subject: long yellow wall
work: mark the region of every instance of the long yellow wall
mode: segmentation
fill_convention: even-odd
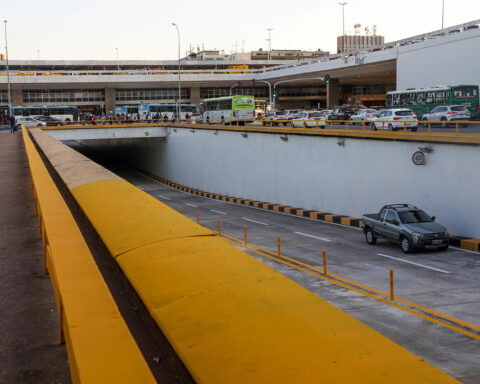
[[[122,317],[70,211],[49,174],[28,135],[24,129],[24,139],[42,231],[46,254],[45,258],[46,266],[50,275],[55,294],[58,311],[61,317],[61,337],[66,343],[73,383],[154,383],[155,381],[136,343]]]
[[[74,185],[70,190],[115,259],[194,378],[199,383],[441,383],[456,383],[457,381],[264,264],[218,237],[211,231],[193,222],[127,182],[107,175],[104,180],[97,179],[80,184],[56,167],[66,184]],[[31,130],[37,142],[41,142],[47,156],[60,150],[60,144],[39,130]],[[76,160],[61,165],[73,171]],[[78,165],[78,174],[83,172]]]

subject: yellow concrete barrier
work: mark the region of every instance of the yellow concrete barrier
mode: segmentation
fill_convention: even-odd
[[[251,256],[239,250],[224,240],[123,180],[112,180],[107,175],[105,180],[97,180],[72,187],[71,192],[143,301],[151,314],[197,383],[402,383],[410,382],[441,383],[457,383],[452,378]],[[37,129],[36,136],[47,135]]]
[[[129,331],[89,250],[71,213],[50,176],[27,133],[23,130],[25,146],[27,153],[46,252],[46,265],[52,281],[61,323],[62,340],[66,342],[73,383],[154,383],[155,381],[135,341]]]

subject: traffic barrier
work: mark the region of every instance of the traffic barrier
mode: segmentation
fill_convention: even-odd
[[[200,383],[335,382],[385,382],[398,383],[406,381],[452,383],[457,382],[445,374],[264,264],[236,248],[207,229],[186,218],[151,196],[123,180],[104,174],[101,180],[100,169],[90,181],[90,173],[82,171],[86,164],[74,158],[69,164],[55,164],[55,168],[111,253],[176,351],[195,380]],[[51,162],[61,148],[39,130],[34,130],[33,135]]]
[[[29,165],[37,212],[40,220],[41,235],[44,243],[44,257],[45,267],[50,276],[60,319],[60,341],[66,343],[72,379],[73,383],[130,383],[134,382],[151,383],[156,382],[135,341],[123,319],[111,294],[69,209],[64,201],[25,129],[22,131]]]

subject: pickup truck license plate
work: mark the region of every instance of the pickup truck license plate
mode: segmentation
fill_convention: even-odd
[[[434,245],[438,245],[443,243],[443,240],[433,240],[432,243]]]

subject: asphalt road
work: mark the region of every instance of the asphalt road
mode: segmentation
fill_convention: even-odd
[[[245,225],[248,232],[248,242],[275,251],[277,250],[277,236],[281,237],[282,254],[321,269],[323,265],[322,250],[326,249],[329,272],[384,292],[389,291],[389,270],[394,268],[395,280],[395,296],[480,327],[480,282],[478,278],[480,270],[480,253],[451,248],[445,252],[433,251],[419,252],[409,255],[402,254],[399,246],[380,239],[375,247],[366,244],[362,232],[357,229],[228,203],[195,196],[168,187],[147,177],[84,146],[70,143],[75,148],[176,210],[182,208],[185,215],[195,221],[199,213],[201,224],[211,228],[217,229],[217,219],[221,218],[222,232],[243,240]],[[292,279],[311,291],[419,356],[464,383],[480,383],[480,337],[471,337],[386,303],[371,298],[255,253],[247,251],[253,256]]]

